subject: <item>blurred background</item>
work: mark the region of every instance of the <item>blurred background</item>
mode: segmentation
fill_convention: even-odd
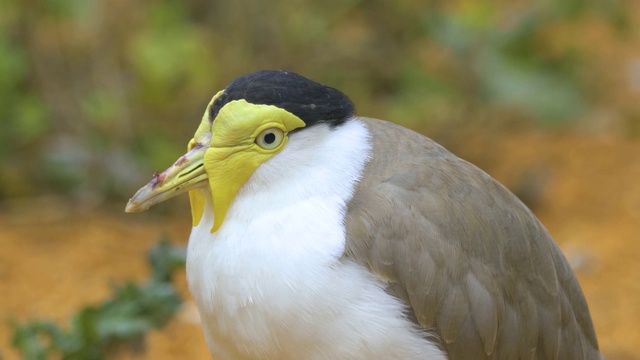
[[[360,115],[387,119],[425,134],[496,177],[530,206],[561,246],[578,275],[591,309],[602,351],[607,359],[639,359],[640,275],[640,2],[619,0],[508,1],[488,0],[371,1],[353,0],[223,1],[113,0],[0,0],[0,359],[34,358],[209,359],[180,265],[171,283],[183,301],[165,298],[155,287],[159,264],[172,256],[171,250],[151,252],[149,267],[144,255],[164,236],[179,250],[186,243],[191,223],[186,196],[160,205],[148,214],[123,215],[126,199],[149,180],[155,170],[163,170],[184,152],[211,96],[236,77],[258,69],[287,69],[344,91],[352,98]],[[121,303],[118,296],[131,299],[123,313],[137,314],[136,323],[125,317],[105,325],[93,314]],[[137,321],[158,298],[165,315],[162,321]],[[143,301],[131,294],[123,284],[141,283]],[[37,319],[47,319],[46,340],[37,334],[44,326],[29,327]],[[81,342],[90,342],[99,352],[83,353]],[[94,334],[89,324],[100,324]]]

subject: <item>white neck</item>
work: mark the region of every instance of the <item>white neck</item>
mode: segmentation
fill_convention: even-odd
[[[246,224],[254,222],[259,217],[316,198],[345,205],[351,198],[356,184],[359,179],[370,152],[369,134],[364,124],[356,120],[351,120],[333,131],[326,125],[316,125],[308,129],[302,129],[290,135],[290,140],[283,151],[259,167],[241,190],[229,212],[229,219]],[[247,208],[253,209],[247,214]]]
[[[286,147],[279,153],[259,167],[237,195],[220,229],[215,234],[209,234],[214,217],[210,194],[204,194],[207,201],[201,222],[192,232],[189,243],[187,268],[190,286],[194,297],[204,293],[205,298],[195,300],[204,307],[224,306],[229,312],[245,303],[253,301],[268,289],[281,290],[271,285],[276,283],[290,284],[309,281],[307,275],[301,274],[300,268],[319,268],[338,260],[344,251],[345,244],[344,213],[370,153],[369,134],[364,124],[354,119],[331,131],[328,126],[319,124],[292,134]],[[238,279],[246,279],[248,274],[256,275],[248,281],[237,283]],[[211,273],[202,271],[202,265],[211,268]],[[236,282],[234,286],[224,286],[227,281]],[[225,294],[218,292],[225,287]],[[269,287],[261,285],[269,282]]]

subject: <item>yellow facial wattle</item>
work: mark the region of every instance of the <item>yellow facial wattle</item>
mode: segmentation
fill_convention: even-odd
[[[212,232],[217,231],[222,224],[227,212],[241,187],[245,184],[256,169],[263,163],[282,150],[288,142],[288,132],[301,127],[305,127],[305,123],[299,118],[287,111],[271,105],[257,105],[249,103],[244,100],[237,100],[228,103],[219,112],[211,127],[212,135],[210,147],[206,152],[204,158],[204,168],[207,173],[214,206],[214,223]],[[265,140],[257,137],[270,129],[280,130],[283,135],[281,139],[275,139],[280,143],[268,149],[261,146],[260,141]]]
[[[229,209],[240,190],[259,166],[281,151],[287,145],[289,132],[306,125],[301,119],[286,110],[270,105],[256,105],[243,100],[230,101],[221,108],[213,121],[209,117],[209,110],[223,90],[213,97],[193,138],[188,144],[188,152],[163,173],[156,175],[152,181],[136,193],[128,203],[126,212],[142,211],[157,203],[189,190],[193,226],[198,226],[204,213],[205,199],[201,187],[208,185],[212,196],[214,212],[214,221],[211,233],[217,231],[222,225]]]
[[[211,135],[211,121],[209,117],[209,111],[215,101],[224,93],[223,89],[213,96],[206,108],[202,118],[201,122],[196,131],[193,138],[189,142],[187,151],[190,151],[198,145],[202,145],[210,143]],[[189,191],[190,204],[192,217],[192,225],[193,227],[197,226],[200,222],[204,213],[205,199],[200,189],[197,189]]]

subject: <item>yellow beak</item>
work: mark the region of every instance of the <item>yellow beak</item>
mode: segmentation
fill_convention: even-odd
[[[153,179],[146,185],[137,191],[127,204],[125,211],[130,213],[144,211],[156,204],[178,195],[197,188],[208,186],[208,176],[204,168],[204,155],[209,146],[201,144],[196,144],[188,153],[178,159],[173,165],[163,172],[159,174],[155,174]]]

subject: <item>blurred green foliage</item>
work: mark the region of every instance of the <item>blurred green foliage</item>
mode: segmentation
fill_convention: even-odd
[[[582,29],[585,21],[602,23],[621,35],[629,29],[622,1],[609,0],[531,1],[426,1],[296,0],[265,2],[256,0],[220,1],[190,0],[151,0],[140,2],[94,0],[0,0],[0,199],[57,192],[79,201],[125,197],[150,178],[153,170],[166,168],[183,151],[210,97],[235,77],[257,69],[276,68],[292,70],[345,91],[357,104],[359,114],[384,118],[423,130],[510,119],[532,121],[543,126],[573,123],[600,103],[593,87],[600,82],[598,70],[579,44],[580,36],[564,36]]]
[[[184,266],[186,254],[184,247],[173,247],[164,239],[149,251],[148,259],[153,271],[151,277],[144,285],[128,282],[123,285],[113,285],[113,297],[96,306],[88,306],[79,310],[72,320],[70,328],[64,329],[51,321],[39,320],[23,324],[14,323],[13,345],[22,353],[24,359],[33,360],[42,360],[54,358],[70,360],[102,360],[111,351],[123,349],[123,344],[134,348],[142,346],[145,332],[160,327],[178,310],[182,300],[171,283],[171,275],[175,270]]]

